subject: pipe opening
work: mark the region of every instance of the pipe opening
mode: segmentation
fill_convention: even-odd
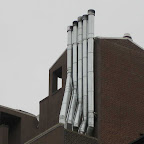
[[[70,31],[74,30],[73,29],[73,26],[68,26],[67,28],[67,32]]]
[[[125,33],[123,37],[124,38],[131,39],[132,41],[132,38],[130,34],[129,33]]]
[[[83,15],[82,18],[82,20],[88,20],[88,15]]]
[[[95,10],[91,9],[88,10],[88,15],[94,15],[95,17]]]
[[[78,21],[73,21],[73,26],[78,26]]]

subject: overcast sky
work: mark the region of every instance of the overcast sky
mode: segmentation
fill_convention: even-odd
[[[66,48],[67,40],[67,26],[72,24],[72,21],[77,20],[77,17],[81,15],[86,14],[88,9],[95,9],[96,13],[95,20],[95,36],[110,37],[122,37],[126,33],[130,33],[134,41],[141,46],[144,47],[144,0],[50,0],[0,0],[0,105],[23,110],[32,113],[36,115],[39,114],[39,101],[48,96],[48,89],[49,69]]]

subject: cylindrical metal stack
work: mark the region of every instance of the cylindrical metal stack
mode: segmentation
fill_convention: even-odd
[[[88,23],[88,15],[83,15],[82,19],[83,21],[83,119],[80,129],[80,133],[84,133],[86,130],[87,123],[88,103],[88,52],[87,41]]]
[[[63,100],[62,104],[59,118],[59,122],[64,124],[66,123],[66,119],[69,105],[70,98],[71,98],[72,82],[72,76],[71,78],[72,72],[72,33],[73,27],[71,26],[69,26],[67,30],[68,34],[67,49],[67,77],[65,89]]]
[[[90,134],[92,133],[94,126],[94,21],[95,11],[93,10],[88,10],[88,124],[87,133]]]
[[[76,115],[74,123],[74,127],[78,128],[80,124],[80,120],[82,115],[82,98],[83,94],[81,93],[83,93],[82,88],[83,87],[82,84],[83,80],[82,82],[82,74],[83,76],[82,71],[82,65],[83,67],[82,62],[82,57],[83,53],[82,46],[82,29],[83,31],[82,26],[82,17],[78,17],[78,104],[77,108]]]
[[[77,100],[78,98],[77,91],[78,93],[77,86],[78,88],[77,83],[77,78],[78,80],[77,75],[77,70],[78,72],[77,67],[77,56],[78,58],[77,50],[78,42],[77,44],[78,36],[78,29],[77,25],[78,27],[78,23],[79,22],[75,21],[73,23],[73,36],[72,40],[73,46],[73,59],[72,57],[73,61],[73,73],[72,71],[73,75],[73,81],[72,79],[73,83],[73,92],[71,100],[72,101],[71,104],[70,109],[70,113],[68,119],[68,123],[71,125],[73,125],[74,121],[74,115],[76,108]]]
[[[63,100],[59,118],[59,122],[64,124],[65,128],[69,128],[72,130],[77,130],[81,133],[86,133],[90,135],[91,135],[94,127],[94,19],[95,11],[93,10],[88,10],[88,15],[83,15],[83,17],[78,17],[78,22],[76,21],[73,22],[73,29],[72,31],[72,27],[68,27],[68,42],[67,47],[68,45],[67,52],[67,78]]]

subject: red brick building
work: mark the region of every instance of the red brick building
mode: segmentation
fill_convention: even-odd
[[[128,144],[140,138],[141,135],[144,134],[144,50],[134,43],[131,39],[127,38],[98,38],[98,37],[94,39],[94,94],[95,116],[95,126],[93,136],[89,136],[81,134],[65,129],[62,124],[59,124],[59,115],[63,97],[65,87],[66,79],[67,57],[66,50],[54,64],[49,71],[49,96],[44,99],[40,101],[40,111],[39,120],[33,115],[25,112],[4,107],[0,105],[0,144],[47,144],[116,144]],[[62,79],[62,88],[57,89],[57,81],[58,77]]]

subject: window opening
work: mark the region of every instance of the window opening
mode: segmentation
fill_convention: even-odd
[[[54,92],[60,89],[61,87],[62,89],[62,67],[59,68],[53,72],[53,76],[52,87],[52,92]]]

